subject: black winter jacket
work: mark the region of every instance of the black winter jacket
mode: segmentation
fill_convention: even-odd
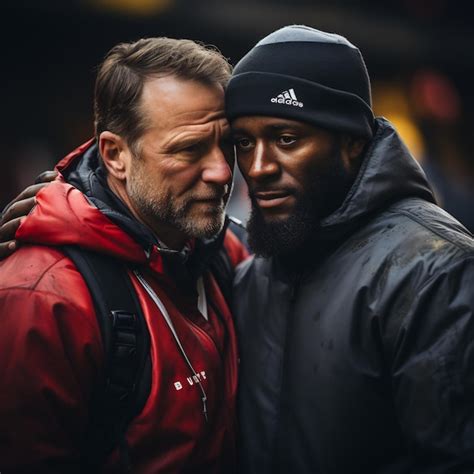
[[[235,309],[240,345],[240,444],[243,473],[382,474],[397,473],[472,473],[474,469],[474,249],[472,237],[459,223],[436,205],[423,173],[387,121],[379,118],[377,132],[368,150],[357,179],[341,207],[324,220],[305,259],[305,270],[292,272],[277,259],[255,258],[242,264],[235,282]]]

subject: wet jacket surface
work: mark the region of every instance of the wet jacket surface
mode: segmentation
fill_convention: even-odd
[[[474,468],[474,252],[472,236],[454,219],[433,203],[433,197],[422,173],[388,122],[379,118],[377,133],[367,152],[358,177],[341,207],[323,221],[319,232],[301,259],[299,270],[291,270],[278,259],[253,258],[240,266],[235,284],[235,313],[240,353],[239,397],[241,473],[296,473],[329,474],[472,473]]]
[[[160,310],[134,274],[130,272],[150,333],[151,379],[150,393],[142,411],[128,426],[126,437],[134,473],[232,472],[235,461],[235,397],[237,381],[237,362],[235,334],[228,307],[214,278],[207,269],[208,260],[224,243],[234,265],[243,259],[245,252],[230,231],[209,242],[196,242],[189,254],[160,250],[154,236],[128,214],[123,206],[106,187],[97,168],[96,148],[89,142],[71,154],[59,164],[63,178],[42,190],[37,197],[38,204],[18,230],[17,238],[23,243],[19,251],[0,263],[0,381],[0,471],[4,474],[11,472],[79,473],[80,457],[90,410],[89,401],[94,388],[102,380],[104,365],[102,341],[91,298],[84,281],[72,263],[61,251],[60,245],[74,243],[89,249],[115,256],[140,273],[165,306],[181,343],[199,378],[207,397],[208,423],[204,418],[201,388],[193,376]],[[197,307],[196,279],[203,276],[208,305],[209,321],[204,320]],[[113,452],[102,472],[117,472],[118,455]],[[86,196],[65,180],[82,189]]]

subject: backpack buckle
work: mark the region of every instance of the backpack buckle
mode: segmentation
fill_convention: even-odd
[[[127,330],[134,331],[137,325],[137,318],[135,314],[127,311],[121,310],[111,310],[112,320],[112,326],[117,329],[122,330]]]

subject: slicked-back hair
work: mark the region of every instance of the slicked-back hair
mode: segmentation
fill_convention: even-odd
[[[107,130],[123,137],[133,152],[137,155],[137,143],[141,135],[146,131],[147,119],[140,107],[143,88],[146,81],[155,77],[174,76],[180,79],[197,81],[205,84],[226,86],[232,69],[229,63],[216,48],[189,40],[158,37],[142,39],[132,43],[121,43],[111,49],[99,67],[95,85],[94,108],[96,138],[99,138],[100,133]]]

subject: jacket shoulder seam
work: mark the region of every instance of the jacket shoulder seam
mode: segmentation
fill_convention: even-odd
[[[2,288],[1,290],[14,289],[22,289],[30,291],[38,291],[36,289],[46,274],[54,268],[54,267],[65,259],[67,259],[66,255],[62,254],[61,256],[49,265],[37,276],[36,280],[27,287],[21,286],[10,286]]]
[[[61,258],[60,258],[47,267],[38,277],[36,281],[32,286],[30,289],[36,291],[36,289],[39,284],[47,273],[51,270],[52,270],[54,266],[61,262],[65,259],[67,259],[66,255],[61,255]]]
[[[399,213],[404,215],[413,221],[417,223],[430,232],[436,235],[452,244],[452,245],[465,252],[468,253],[472,252],[472,249],[466,245],[460,242],[454,240],[444,233],[438,231],[429,226],[425,221],[417,216],[413,213],[405,209],[395,209],[387,211],[393,215]]]

